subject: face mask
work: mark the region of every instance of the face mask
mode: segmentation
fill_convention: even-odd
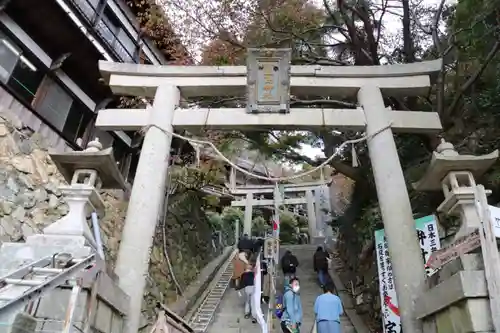
[[[300,289],[300,286],[296,285],[292,287],[292,291],[295,293],[298,293]]]

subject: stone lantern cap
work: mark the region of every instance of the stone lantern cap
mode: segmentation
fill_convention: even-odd
[[[89,142],[87,149],[83,151],[76,151],[60,153],[56,152],[49,153],[50,156],[58,169],[70,185],[75,171],[81,169],[87,169],[96,170],[100,179],[102,182],[102,189],[121,189],[125,190],[127,186],[123,177],[117,166],[116,162],[113,155],[113,150],[111,147],[103,150],[101,150],[102,146],[97,138],[93,141]]]
[[[495,163],[499,156],[498,149],[489,154],[479,156],[469,155],[461,155],[456,152],[453,145],[441,138],[441,143],[433,153],[431,161],[424,175],[419,181],[412,184],[413,188],[420,191],[438,191],[442,190],[442,180],[446,177],[449,172],[458,171],[468,171],[472,173],[475,178],[479,178]]]

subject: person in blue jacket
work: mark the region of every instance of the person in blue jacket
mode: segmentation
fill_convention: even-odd
[[[314,310],[316,318],[317,328],[317,333],[341,333],[340,317],[343,313],[342,303],[339,297],[334,294],[334,285],[329,281],[324,287],[324,293],[316,298],[314,306]]]
[[[283,313],[281,317],[281,327],[284,333],[299,333],[303,315],[300,294],[299,295],[300,288],[299,279],[295,277],[290,279],[289,284],[285,286],[285,292],[283,296]]]

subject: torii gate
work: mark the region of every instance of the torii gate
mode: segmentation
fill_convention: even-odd
[[[290,108],[282,103],[284,95],[277,99],[278,108],[269,108],[286,113],[248,113],[244,108],[210,109],[205,108],[189,109],[180,108],[180,99],[202,96],[243,96],[249,84],[249,92],[261,94],[267,87],[258,87],[254,76],[247,82],[247,68],[243,66],[162,66],[99,62],[101,73],[109,79],[109,84],[115,94],[154,97],[153,108],[129,110],[125,109],[103,110],[99,112],[96,125],[103,130],[117,130],[134,131],[147,127],[131,195],[116,268],[120,286],[131,297],[126,333],[137,333],[149,259],[149,253],[162,207],[169,153],[173,130],[209,128],[228,129],[290,129],[295,130],[328,129],[364,131],[369,135],[382,131],[367,142],[392,263],[402,325],[405,333],[422,332],[421,324],[414,316],[414,300],[423,288],[425,275],[405,181],[392,132],[421,133],[436,133],[442,130],[438,114],[434,112],[404,111],[389,110],[384,103],[383,96],[411,96],[426,95],[431,85],[430,75],[440,71],[442,60],[399,65],[327,67],[321,66],[290,66],[291,79],[273,77],[265,84],[271,84],[271,93],[288,85],[291,94],[340,98],[357,96],[360,107],[356,109]],[[260,59],[262,68],[273,68],[274,59]],[[278,70],[283,74],[281,61]],[[285,98],[289,98],[287,88]]]
[[[317,218],[314,200],[313,191],[318,189],[319,187],[328,183],[323,180],[318,182],[311,182],[296,184],[283,184],[283,191],[286,193],[305,193],[305,197],[289,198],[257,199],[255,196],[266,193],[272,193],[276,196],[274,185],[248,185],[234,188],[230,188],[231,194],[238,196],[244,195],[245,198],[232,201],[231,205],[237,207],[245,207],[244,223],[243,225],[244,233],[251,235],[252,221],[252,212],[254,206],[275,206],[275,199],[284,205],[290,205],[307,204],[307,212],[309,235],[311,240],[318,236],[316,221]]]

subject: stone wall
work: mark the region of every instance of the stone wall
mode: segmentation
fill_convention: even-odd
[[[0,110],[0,243],[9,241],[19,242],[29,235],[42,232],[43,228],[68,213],[68,208],[57,187],[65,182],[48,155],[49,146],[43,137],[24,125],[11,111],[7,112]],[[154,308],[157,301],[168,302],[175,301],[178,295],[165,254],[168,250],[173,270],[181,288],[185,288],[211,259],[217,255],[211,245],[211,232],[197,195],[175,197],[168,201],[176,206],[175,215],[169,215],[164,224],[159,224],[152,253],[144,309],[146,317],[150,319],[155,315]],[[101,194],[105,202],[106,215],[100,222],[102,238],[108,267],[113,268],[116,259],[127,206],[124,193],[118,191],[103,191]]]

